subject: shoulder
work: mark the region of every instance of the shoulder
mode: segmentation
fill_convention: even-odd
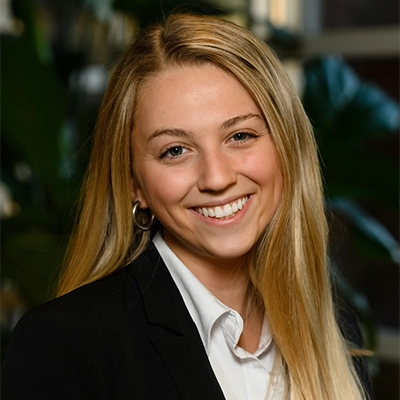
[[[142,292],[137,283],[137,276],[147,282],[151,280],[154,274],[154,270],[159,264],[159,254],[152,245],[130,264],[97,281],[78,288],[64,295],[49,301],[27,312],[21,319],[14,330],[10,344],[25,334],[29,335],[33,332],[52,337],[57,337],[56,333],[64,336],[68,335],[67,331],[78,330],[81,336],[91,338],[104,337],[104,332],[115,333],[112,331],[119,330],[115,335],[119,335],[121,330],[128,329],[128,309],[131,317],[143,317]]]
[[[130,264],[99,280],[76,289],[62,296],[47,302],[27,312],[21,319],[14,330],[6,352],[16,351],[20,354],[21,343],[50,341],[55,342],[78,335],[81,340],[85,340],[91,348],[111,343],[104,338],[112,338],[116,341],[123,336],[128,341],[129,331],[129,321],[136,321],[135,324],[140,324],[141,319],[145,318],[143,307],[142,292],[137,283],[137,275],[141,276],[146,283],[153,275],[153,271],[158,262],[159,257],[158,252],[151,246]]]
[[[112,321],[118,321],[121,330],[126,324],[120,323],[126,319],[127,298],[126,294],[129,290],[130,297],[139,297],[139,292],[127,266],[100,280],[76,289],[71,292],[60,297],[49,301],[25,313],[16,326],[11,337],[6,354],[10,352],[20,354],[25,351],[37,351],[40,344],[49,348],[53,342],[59,350],[61,342],[67,344],[69,340],[76,343],[85,341],[89,344],[108,330],[116,329]]]
[[[125,352],[129,352],[133,344],[127,309],[134,309],[134,318],[138,325],[143,325],[140,294],[130,271],[130,265],[96,282],[84,286],[29,311],[22,317],[14,330],[7,347],[2,369],[2,394],[7,398],[57,398],[61,399],[74,398],[82,398],[82,393],[87,393],[87,399],[107,399],[113,385],[112,357],[119,357],[121,366],[115,369],[117,374],[122,374],[125,367],[124,360]],[[135,302],[135,307],[130,306]]]
[[[76,289],[73,291],[51,301],[38,308],[36,312],[40,313],[52,311],[57,311],[63,314],[70,319],[78,326],[93,325],[93,319],[97,325],[104,323],[107,325],[102,328],[112,328],[112,322],[123,322],[127,315],[127,310],[131,311],[139,308],[142,303],[142,294],[143,288],[138,283],[138,279],[143,279],[146,283],[152,279],[154,275],[154,270],[159,264],[159,255],[157,251],[153,246],[149,245],[146,251],[144,252],[130,264],[99,280]]]
[[[39,307],[35,312],[42,312],[50,309],[59,311],[67,315],[72,318],[86,318],[90,315],[100,313],[113,313],[124,308],[127,286],[130,286],[130,292],[139,295],[133,278],[129,271],[130,266],[118,270],[110,275],[97,281],[76,289]]]
[[[83,398],[82,392],[89,399],[108,399],[108,377],[103,372],[101,361],[95,347],[101,347],[108,325],[106,319],[112,316],[121,319],[123,311],[124,272],[120,271],[101,281],[78,289],[66,295],[48,302],[27,312],[21,319],[14,330],[7,348],[2,368],[2,395],[6,398],[58,399]]]
[[[20,320],[14,330],[8,347],[21,354],[23,346],[29,352],[29,343],[32,343],[32,351],[39,342],[45,344],[49,347],[53,341],[58,347],[61,339],[65,344],[70,338],[76,340],[76,336],[84,340],[96,334],[96,329],[102,329],[109,324],[102,322],[116,318],[120,318],[124,314],[125,304],[125,293],[128,280],[131,287],[131,294],[135,294],[135,286],[129,277],[128,271],[124,268],[101,280],[81,287],[65,295],[47,302],[25,313]]]
[[[83,326],[91,323],[94,318],[98,319],[99,315],[112,315],[119,312],[123,312],[125,300],[126,285],[129,283],[132,287],[134,292],[135,286],[132,281],[126,268],[124,268],[100,280],[78,288],[62,296],[49,301],[29,311],[22,317],[15,330],[16,332],[24,326],[45,324],[48,319],[54,324],[58,321],[65,324],[68,322],[77,326]]]

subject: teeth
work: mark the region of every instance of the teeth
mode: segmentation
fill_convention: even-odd
[[[225,205],[223,209],[224,215],[225,216],[229,216],[233,214],[233,212],[231,207],[228,203],[227,205]]]
[[[232,215],[241,210],[248,200],[247,196],[231,204],[227,204],[222,207],[208,208],[196,208],[196,212],[206,217],[212,217],[220,219],[221,218],[228,217]]]
[[[216,207],[215,210],[215,217],[218,218],[223,218],[224,216],[224,212],[222,208],[218,207]]]

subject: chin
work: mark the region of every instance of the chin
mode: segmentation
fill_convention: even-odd
[[[243,243],[238,247],[237,242],[233,243],[217,245],[207,249],[208,253],[214,258],[221,260],[231,260],[241,258],[247,255],[247,253],[251,250],[254,245],[253,242],[245,244]]]

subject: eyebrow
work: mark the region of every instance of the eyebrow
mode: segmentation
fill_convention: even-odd
[[[194,136],[193,132],[182,129],[176,128],[166,128],[162,129],[158,129],[149,136],[148,141],[150,141],[157,137],[165,135],[170,136],[187,138],[191,138]],[[252,118],[262,119],[261,115],[249,113],[245,115],[237,116],[229,119],[225,121],[220,125],[220,129],[227,129],[231,128],[240,123]]]
[[[194,136],[193,132],[182,129],[176,128],[167,128],[163,129],[159,129],[157,130],[149,136],[148,141],[150,141],[155,138],[161,136],[165,135],[169,136],[180,137],[186,138]]]
[[[236,125],[249,119],[254,118],[262,119],[261,115],[249,113],[251,114],[248,114],[234,117],[230,119],[229,119],[221,124],[221,129],[227,129],[232,127]]]

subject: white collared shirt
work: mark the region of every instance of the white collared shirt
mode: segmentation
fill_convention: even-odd
[[[257,349],[252,355],[237,345],[243,329],[243,321],[239,313],[228,307],[220,301],[201,283],[171,250],[162,237],[159,232],[152,240],[165,263],[181,294],[188,310],[197,327],[214,372],[227,400],[284,400],[284,385],[281,373],[272,378],[275,350],[268,324],[265,318],[259,345]]]

